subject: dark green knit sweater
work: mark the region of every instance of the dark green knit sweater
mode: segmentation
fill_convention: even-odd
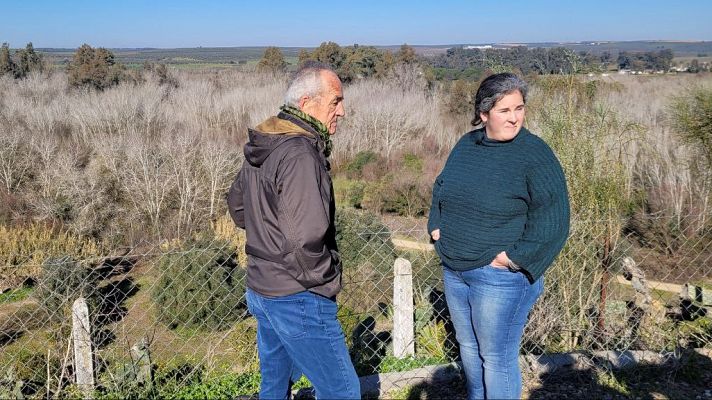
[[[531,283],[541,277],[562,248],[568,235],[570,214],[565,177],[556,156],[544,141],[523,128],[513,140],[497,141],[488,139],[483,128],[468,133],[456,144],[434,186],[427,231],[440,230],[440,239],[435,243],[435,247],[444,264],[455,270],[469,270],[487,265],[502,251],[528,274]]]

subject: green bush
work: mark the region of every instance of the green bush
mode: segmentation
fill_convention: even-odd
[[[70,307],[77,298],[84,297],[90,305],[95,302],[96,286],[98,277],[89,267],[85,261],[77,261],[70,257],[48,258],[42,265],[42,273],[35,291],[35,295],[43,309],[52,317],[62,318],[64,314],[62,310]]]
[[[379,156],[375,152],[368,150],[364,151],[361,151],[356,154],[351,162],[345,168],[347,173],[351,176],[356,177],[360,177],[362,173],[364,166],[371,163],[379,161]]]
[[[23,348],[18,351],[9,351],[3,354],[3,360],[13,360],[12,366],[4,367],[0,374],[0,398],[24,398],[21,396],[36,396],[40,394],[44,394],[44,388],[47,382],[47,368],[49,367],[50,378],[58,375],[60,367],[60,360],[56,357],[47,358],[46,351],[38,349],[31,349]]]
[[[365,189],[367,185],[365,182],[358,180],[352,180],[344,178],[334,178],[334,189],[337,206],[342,207],[362,208],[362,204],[363,202]]]
[[[171,249],[158,259],[158,269],[163,273],[153,292],[153,298],[158,307],[158,318],[172,328],[181,327],[203,329],[220,329],[225,328],[244,315],[243,299],[245,290],[245,270],[237,264],[234,254],[228,251],[231,247],[228,242],[216,240],[210,241],[201,239],[185,241],[178,249]]]
[[[406,153],[388,164],[387,169],[394,172],[375,175],[368,178],[364,175],[363,184],[354,189],[351,199],[359,201],[359,207],[378,213],[392,213],[400,216],[419,217],[426,215],[430,205],[432,182],[430,178],[423,172],[425,161],[422,156],[412,153]]]
[[[337,242],[343,265],[343,280],[344,292],[339,298],[341,303],[356,312],[360,313],[377,311],[377,303],[387,303],[391,301],[393,274],[392,269],[396,256],[391,239],[391,233],[375,214],[351,209],[339,209],[336,214]]]
[[[344,269],[358,268],[365,264],[369,264],[389,271],[395,259],[394,247],[391,241],[391,233],[376,214],[348,209],[338,209],[336,215],[336,238]]]
[[[673,129],[683,141],[692,145],[703,156],[706,166],[707,177],[710,177],[709,171],[712,170],[712,88],[697,87],[688,89],[685,93],[673,99],[669,107],[668,116],[669,122]]]

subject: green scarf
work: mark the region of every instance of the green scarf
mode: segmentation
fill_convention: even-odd
[[[295,107],[287,105],[284,105],[279,109],[288,114],[298,118],[312,126],[318,133],[325,144],[324,153],[325,157],[329,157],[331,153],[333,144],[332,145],[331,137],[326,126],[319,120],[307,114]]]

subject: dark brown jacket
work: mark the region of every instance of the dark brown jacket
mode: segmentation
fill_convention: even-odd
[[[228,206],[230,214],[236,225],[246,230],[247,242],[245,248],[248,257],[247,286],[264,296],[284,296],[307,290],[328,297],[334,297],[341,289],[341,268],[335,238],[333,187],[329,173],[329,163],[323,153],[324,143],[312,127],[300,119],[281,112],[277,117],[272,117],[249,131],[249,141],[244,147],[245,161],[228,194]]]

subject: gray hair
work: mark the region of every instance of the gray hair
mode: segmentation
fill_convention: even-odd
[[[517,91],[521,94],[525,104],[528,91],[528,86],[526,82],[516,75],[512,73],[497,73],[489,76],[481,82],[475,97],[475,108],[474,117],[472,121],[472,125],[477,126],[483,123],[479,114],[489,112],[500,99],[507,95]]]
[[[319,96],[324,88],[321,75],[323,71],[335,72],[329,65],[321,62],[308,61],[294,74],[288,85],[284,100],[285,104],[291,106],[298,108],[299,99],[306,95],[311,98]]]

